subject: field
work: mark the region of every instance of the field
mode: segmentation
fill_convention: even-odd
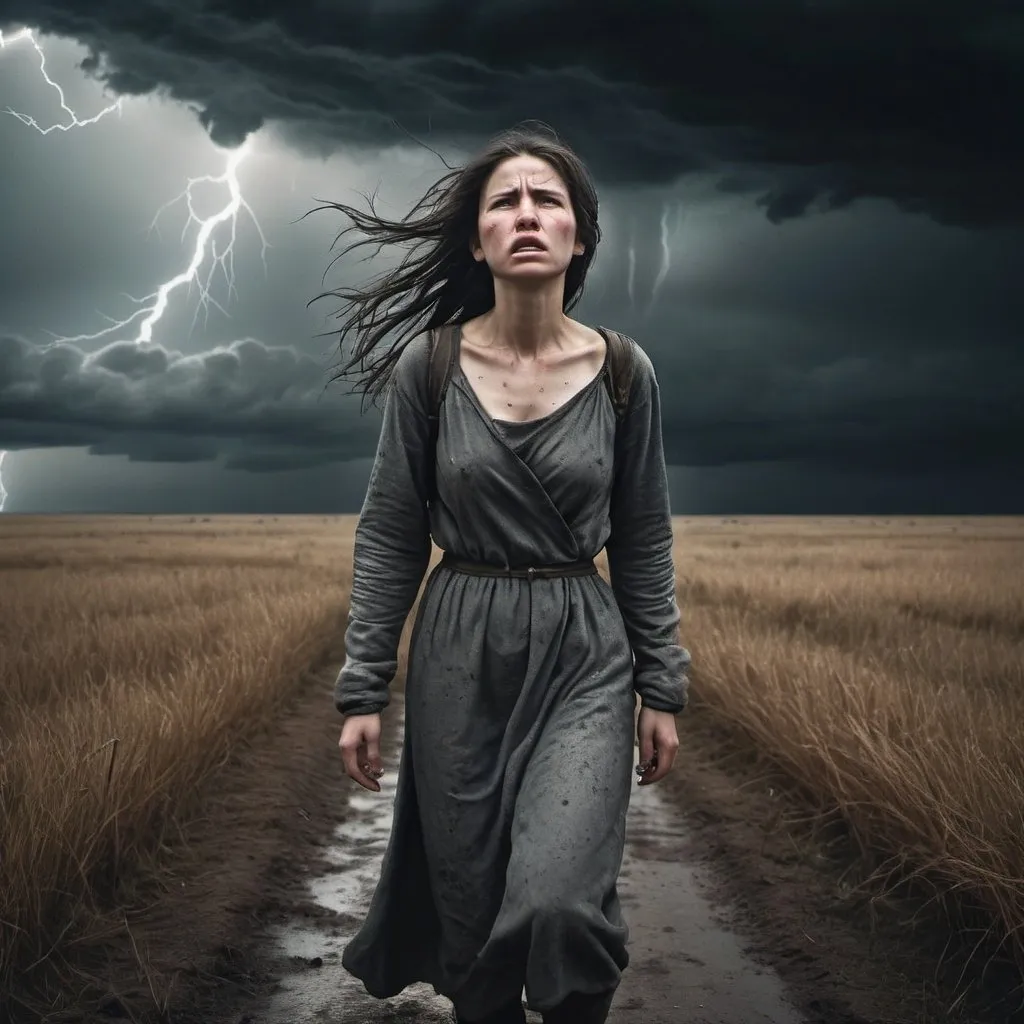
[[[188,822],[202,814],[204,797],[227,759],[268,729],[299,683],[303,670],[321,658],[342,631],[351,565],[352,525],[322,518],[283,520],[252,518],[187,519],[10,517],[0,521],[0,822],[4,837],[0,874],[0,996],[14,985],[27,989],[72,976],[65,961],[110,928],[110,908],[137,899],[135,885],[155,873]],[[21,983],[34,971],[39,982]]]
[[[1000,950],[1024,966],[1024,624],[1024,521],[1015,519],[910,519],[734,520],[691,519],[679,521],[676,561],[686,640],[694,654],[695,712],[709,712],[737,743],[756,749],[798,784],[809,818],[841,819],[861,854],[858,874],[876,894],[907,880],[940,905],[952,930],[971,930],[979,948]]]
[[[132,905],[182,841],[233,754],[258,740],[296,692],[303,672],[322,660],[343,631],[354,518],[5,517],[0,526],[0,801],[0,995],[64,975],[109,923],[111,908]],[[812,817],[842,815],[876,873],[876,885],[912,872],[942,896],[947,913],[981,921],[1024,962],[1024,622],[1024,520],[734,519],[677,519],[677,561],[684,641],[694,655],[694,711],[726,726],[735,741],[769,757],[798,783]]]

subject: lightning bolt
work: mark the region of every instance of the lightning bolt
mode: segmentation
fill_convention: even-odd
[[[239,213],[243,210],[249,215],[261,239],[261,261],[267,274],[266,252],[270,247],[252,208],[243,197],[237,174],[240,165],[251,149],[247,140],[239,148],[228,152],[225,170],[220,176],[206,175],[188,179],[185,189],[176,197],[158,209],[148,231],[155,229],[162,212],[183,199],[189,213],[182,231],[182,242],[192,223],[198,227],[190,261],[184,270],[163,283],[151,294],[139,298],[123,293],[137,308],[122,320],[103,315],[110,325],[93,333],[62,337],[47,331],[55,340],[46,349],[62,343],[96,340],[125,329],[140,320],[134,344],[151,343],[154,327],[166,312],[171,294],[183,286],[198,285],[199,297],[191,327],[194,331],[200,308],[205,309],[208,318],[210,304],[228,316],[227,311],[210,293],[217,268],[223,270],[229,300],[235,291],[234,254]],[[47,84],[57,92],[62,108],[71,119],[69,123],[43,127],[33,118],[8,108],[7,112],[45,136],[57,128],[64,131],[93,124],[108,114],[121,111],[121,98],[93,117],[82,119],[67,105],[63,91],[46,73],[44,53],[30,29],[23,29],[6,41],[0,32],[0,50],[14,42],[27,39],[39,55],[41,74]],[[201,182],[225,186],[228,194],[226,203],[209,217],[199,217],[194,206],[193,188]],[[222,251],[218,252],[214,235],[219,226],[230,222],[230,238]],[[7,451],[0,451],[0,512],[4,511],[7,495],[2,478],[2,467]],[[209,255],[209,269],[204,280],[199,275]]]
[[[635,307],[635,296],[634,292],[636,263],[635,228],[635,221],[631,225],[630,239],[628,249],[628,268],[627,289],[631,308]]]
[[[47,331],[55,340],[48,348],[60,343],[96,340],[127,327],[141,317],[138,333],[133,340],[137,345],[152,341],[153,328],[166,311],[171,293],[182,286],[196,282],[208,254],[213,254],[206,280],[199,281],[199,300],[190,328],[194,330],[200,307],[208,312],[211,303],[228,316],[227,310],[209,293],[218,267],[223,270],[230,297],[235,290],[233,261],[239,211],[244,208],[254,222],[261,239],[261,258],[266,273],[266,251],[269,246],[252,209],[241,193],[236,171],[248,152],[248,142],[230,152],[224,173],[218,176],[206,175],[189,179],[186,188],[176,197],[160,207],[150,225],[150,231],[154,229],[161,213],[179,200],[185,199],[189,215],[182,233],[183,240],[189,226],[194,222],[198,227],[191,260],[184,270],[159,286],[155,292],[141,298],[122,293],[140,308],[119,321],[106,316],[111,322],[109,326],[96,332],[62,337]],[[223,207],[210,216],[201,219],[195,212],[192,188],[202,182],[226,185],[229,199]],[[230,241],[222,252],[218,253],[212,237],[217,227],[226,221],[231,223]]]
[[[648,315],[654,305],[659,291],[667,277],[671,268],[672,250],[673,245],[682,231],[688,212],[680,202],[675,209],[675,225],[670,230],[669,223],[669,216],[670,210],[668,204],[664,205],[660,221],[660,243],[662,256],[659,271],[653,284],[648,309]]]
[[[45,81],[58,95],[62,110],[71,118],[70,123],[62,124],[58,122],[43,129],[34,118],[6,107],[6,112],[19,119],[23,123],[44,135],[56,130],[67,132],[74,128],[83,127],[94,124],[104,117],[116,111],[120,116],[122,105],[121,97],[92,117],[82,120],[67,104],[63,91],[59,84],[52,80],[47,73],[45,53],[35,38],[31,30],[26,28],[15,33],[8,42],[0,31],[0,49],[5,49],[10,44],[26,40],[33,46],[39,58],[40,73]]]

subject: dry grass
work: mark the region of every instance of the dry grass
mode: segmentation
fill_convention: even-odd
[[[100,911],[136,900],[133,881],[157,870],[225,760],[271,725],[304,671],[321,658],[343,629],[354,518],[184,518],[5,518],[0,525],[0,789],[0,993],[8,991],[15,972],[59,961],[92,940]],[[721,520],[678,519],[678,562],[685,641],[695,655],[695,704],[776,761],[802,785],[817,813],[842,812],[867,855],[887,869],[918,873],[954,900],[983,910],[996,933],[1024,956],[1024,600],[1024,522],[1017,520]]]
[[[153,874],[189,818],[201,811],[201,793],[232,753],[270,727],[305,670],[318,661],[342,632],[351,558],[352,526],[339,518],[221,518],[199,521],[180,518],[7,518],[0,525],[0,822],[4,837],[0,865],[0,993],[10,992],[12,979],[39,966],[57,970],[69,952],[94,940],[102,911],[131,902],[133,882]]]
[[[821,816],[839,810],[874,870],[872,885],[910,878],[926,885],[949,913],[962,920],[978,920],[1024,965],[1024,597],[1024,521],[1009,519],[878,520],[678,519],[677,564],[685,639],[695,659],[695,705],[747,739],[798,782]]]

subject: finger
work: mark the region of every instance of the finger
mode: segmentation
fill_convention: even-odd
[[[351,737],[347,737],[343,734],[339,742],[339,747],[341,751],[343,764],[346,774],[358,782],[359,771],[357,766],[358,762],[358,740]]]
[[[641,785],[649,784],[657,769],[658,759],[658,754],[656,749],[651,758],[637,766],[638,778],[638,783]]]
[[[380,786],[377,780],[366,774],[363,768],[367,761],[365,744],[360,742],[358,738],[343,737],[339,743],[342,753],[342,758],[346,774],[362,787],[373,792],[380,792]]]
[[[373,792],[380,792],[381,787],[378,778],[378,774],[383,775],[383,769],[375,768],[368,760],[365,754],[365,750],[360,750],[361,755],[358,762],[358,769],[359,773],[356,781],[365,788]]]
[[[378,740],[367,740],[359,749],[359,755],[357,763],[360,772],[361,778],[367,780],[371,785],[367,787],[378,793],[381,787],[379,781],[385,772],[380,754]]]
[[[383,774],[384,767],[380,749],[379,737],[368,737],[366,743],[366,762],[369,766],[375,778]]]
[[[656,744],[656,763],[654,771],[642,778],[642,784],[648,785],[656,783],[665,777],[672,770],[678,747],[678,740],[672,736]]]
[[[655,755],[654,732],[653,727],[641,719],[638,728],[637,736],[638,740],[639,755],[641,764],[649,762]]]

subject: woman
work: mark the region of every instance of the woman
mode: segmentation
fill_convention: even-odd
[[[336,683],[335,704],[345,717],[340,742],[346,773],[368,790],[379,791],[381,725],[401,632],[429,561],[431,536],[447,554],[425,587],[413,633],[406,684],[406,729],[391,838],[367,918],[344,952],[343,965],[381,999],[423,980],[453,1000],[457,1022],[524,1022],[521,992],[548,1024],[603,1022],[629,956],[617,888],[631,780],[635,692],[639,695],[640,784],[656,783],[670,770],[678,743],[674,716],[686,705],[688,652],[678,645],[672,538],[657,382],[649,359],[637,348],[628,408],[619,423],[603,381],[608,362],[605,335],[566,316],[578,300],[600,236],[595,188],[582,162],[548,130],[524,125],[498,136],[472,163],[443,177],[402,221],[394,222],[335,203],[368,238],[353,244],[418,242],[421,250],[365,291],[333,292],[350,306],[341,334],[357,333],[358,345],[338,377],[359,365],[363,392],[388,393],[379,445],[357,530],[345,662]],[[429,340],[416,325],[456,324],[456,366],[440,412],[434,471],[437,501],[430,501]],[[596,574],[592,559],[607,546],[613,587]],[[375,346],[396,327],[407,336],[381,356]]]

